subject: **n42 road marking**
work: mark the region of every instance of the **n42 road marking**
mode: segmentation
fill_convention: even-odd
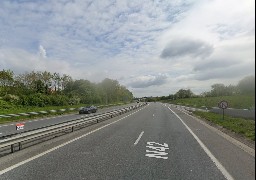
[[[146,152],[145,156],[153,158],[168,159],[168,153],[165,151],[169,149],[167,144],[166,143],[162,144],[154,142],[147,142],[146,151]]]

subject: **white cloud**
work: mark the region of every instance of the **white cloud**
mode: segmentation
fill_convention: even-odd
[[[37,70],[64,73],[68,74],[77,79],[83,78],[93,81],[99,81],[107,77],[117,80],[132,90],[135,96],[154,95],[166,95],[173,93],[181,88],[190,88],[197,93],[207,90],[214,83],[235,83],[249,73],[254,74],[255,70],[255,2],[251,0],[242,1],[238,0],[229,0],[225,1],[217,0],[210,1],[206,0],[196,1],[192,0],[182,1],[127,1],[79,1],[58,0],[54,1],[0,1],[0,56],[1,68],[10,69],[18,73],[26,71]]]
[[[3,64],[3,69],[10,69],[14,71],[16,73],[22,73],[26,71],[33,71],[31,70],[38,71],[44,71],[46,70],[50,72],[56,72],[63,73],[63,74],[68,72],[71,71],[70,66],[67,62],[56,59],[51,59],[39,57],[38,55],[29,53],[27,51],[19,49],[0,49],[1,64]]]
[[[167,76],[163,74],[160,74],[156,75],[146,75],[137,77],[133,77],[131,78],[131,82],[127,84],[133,88],[146,88],[150,86],[157,86],[162,85],[166,83]]]
[[[40,45],[39,48],[39,56],[43,58],[44,58],[48,57],[46,55],[46,51],[42,45]]]

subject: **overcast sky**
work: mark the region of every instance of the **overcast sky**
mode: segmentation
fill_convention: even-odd
[[[34,71],[46,71],[69,75],[74,79],[86,79],[92,82],[99,82],[106,78],[117,80],[122,85],[126,86],[136,97],[149,96],[164,96],[175,93],[180,89],[191,89],[194,93],[199,94],[205,91],[209,91],[214,83],[235,84],[245,76],[255,74],[255,0],[143,0],[0,0],[0,69],[10,69],[17,74]]]

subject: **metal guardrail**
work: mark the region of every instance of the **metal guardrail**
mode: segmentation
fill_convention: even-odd
[[[143,106],[147,104],[145,103],[141,103],[136,105],[104,113],[95,115],[93,116],[84,117],[77,119],[73,119],[67,122],[65,122],[36,129],[22,132],[23,133],[14,134],[4,137],[4,139],[0,140],[0,149],[7,148],[5,147],[10,147],[11,149],[11,153],[15,152],[15,147],[19,146],[18,147],[18,151],[22,149],[22,143],[26,142],[30,142],[34,140],[38,140],[38,138],[41,138],[56,134],[62,132],[64,132],[68,130],[70,132],[74,132],[75,128],[78,127],[84,127],[84,125],[86,125],[95,124],[100,122],[114,117],[125,113]]]
[[[196,108],[184,106],[182,105],[170,104],[171,106],[176,107],[176,108],[186,112],[190,114],[192,113],[189,111],[199,111],[208,112],[210,111],[206,108],[207,109],[197,108]]]

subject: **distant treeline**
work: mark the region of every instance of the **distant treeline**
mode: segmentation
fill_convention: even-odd
[[[171,94],[167,96],[157,97],[152,97],[148,98],[147,97],[148,101],[165,100],[171,100],[187,98],[198,97],[215,97],[224,96],[243,95],[254,95],[255,97],[255,77],[253,76],[247,76],[245,77],[239,81],[237,85],[230,85],[226,86],[226,85],[220,83],[216,84],[213,84],[211,87],[211,91],[207,92],[205,92],[199,95],[195,95],[190,89],[181,89],[174,94]]]
[[[34,71],[16,75],[10,70],[2,70],[0,73],[0,99],[9,102],[19,105],[32,106],[58,106],[80,104],[105,104],[117,102],[128,102],[133,99],[133,95],[125,86],[120,85],[118,81],[106,78],[102,82],[98,83],[93,83],[87,80],[82,79],[78,80],[73,80],[71,76],[65,74],[61,75],[58,73],[51,73],[46,71],[42,72],[38,71],[36,72]]]

